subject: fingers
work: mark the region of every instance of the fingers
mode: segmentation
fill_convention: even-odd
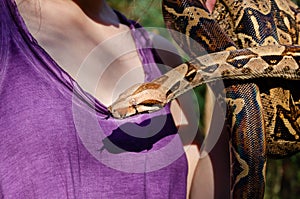
[[[212,13],[213,10],[216,3],[216,0],[207,0],[206,2],[206,6],[210,13]]]

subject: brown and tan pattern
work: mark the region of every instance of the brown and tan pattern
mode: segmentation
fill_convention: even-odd
[[[299,67],[300,55],[300,46],[286,46],[285,45],[274,45],[262,46],[244,49],[239,49],[231,51],[224,51],[208,54],[197,58],[189,62],[183,64],[168,72],[159,78],[150,83],[146,83],[135,85],[124,92],[109,108],[114,118],[124,118],[141,113],[157,111],[158,110],[172,100],[183,94],[184,92],[202,84],[214,81],[230,79],[233,80],[243,80],[267,78],[280,78],[284,80],[295,80],[300,79],[300,71]],[[128,111],[119,112],[120,109]],[[151,101],[156,103],[147,103]]]
[[[282,0],[218,0],[214,12],[210,14],[202,2],[193,0],[164,0],[162,5],[166,26],[184,34],[173,34],[174,39],[192,57],[191,61],[182,64],[152,82],[136,85],[124,92],[109,108],[113,117],[121,119],[137,114],[156,111],[187,91],[199,85],[219,81],[224,81],[225,85],[227,108],[226,124],[229,126],[231,138],[229,145],[231,154],[231,198],[262,198],[264,193],[266,157],[281,158],[292,155],[300,150],[300,86],[298,86],[300,78],[299,13],[298,7],[290,1]]]

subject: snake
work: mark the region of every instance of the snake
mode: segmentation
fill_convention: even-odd
[[[166,27],[175,31],[170,32],[174,39],[189,56],[190,60],[185,62],[152,81],[134,85],[122,93],[119,97],[108,109],[114,118],[122,119],[139,114],[148,113],[160,110],[170,102],[186,92],[202,84],[213,85],[214,82],[223,81],[225,86],[227,112],[226,113],[226,122],[230,136],[229,146],[230,150],[231,177],[230,182],[230,198],[263,198],[265,183],[266,162],[267,158],[284,158],[292,155],[300,151],[300,89],[297,85],[300,79],[300,14],[298,6],[289,0],[218,0],[213,11],[209,12],[202,0],[163,0],[162,7]]]

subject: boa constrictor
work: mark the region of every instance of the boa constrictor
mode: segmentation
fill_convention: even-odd
[[[151,82],[135,85],[124,92],[109,108],[113,117],[120,119],[141,113],[153,112],[159,109],[188,90],[202,84],[223,80],[225,84],[227,107],[227,123],[230,127],[231,179],[231,198],[262,198],[264,194],[266,157],[280,158],[292,155],[300,150],[300,89],[297,84],[300,79],[300,70],[299,21],[300,13],[296,5],[289,1],[281,0],[267,0],[263,1],[255,0],[218,0],[213,13],[209,13],[203,2],[188,0],[163,0],[163,10],[166,26],[185,34],[173,34],[174,38],[187,53],[192,57],[191,61],[184,63]],[[196,45],[192,40],[198,41]]]

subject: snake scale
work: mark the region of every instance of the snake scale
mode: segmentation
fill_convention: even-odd
[[[191,89],[202,84],[210,84],[220,80],[224,81],[225,86],[227,109],[226,121],[230,134],[231,183],[230,198],[263,198],[265,181],[266,158],[284,158],[300,151],[300,89],[298,85],[300,78],[300,13],[298,7],[290,1],[282,0],[218,0],[212,13],[207,10],[205,3],[198,0],[163,0],[163,11],[166,27],[184,34],[172,34],[175,40],[191,58],[191,61],[186,62],[171,70],[153,81],[135,85],[124,92],[109,108],[113,117],[121,119],[137,114],[153,112],[163,107],[169,102]]]

